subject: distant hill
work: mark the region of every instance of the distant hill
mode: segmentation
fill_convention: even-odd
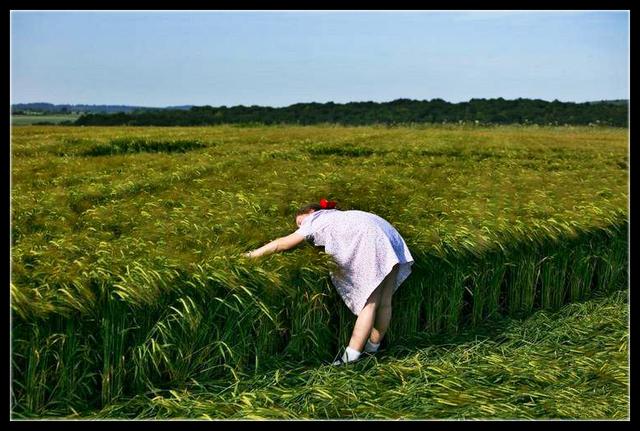
[[[390,102],[351,102],[344,104],[328,103],[298,103],[279,108],[253,105],[247,106],[218,107],[185,105],[160,108],[124,105],[100,105],[29,103],[11,105],[11,113],[15,118],[22,117],[26,119],[47,115],[60,115],[75,114],[80,116],[67,121],[77,125],[186,126],[225,124],[307,124],[330,123],[349,125],[425,123],[455,123],[472,122],[476,124],[548,124],[603,125],[627,127],[629,100],[623,99],[593,101],[581,103],[524,99],[507,100],[498,98],[494,99],[472,99],[467,102],[451,103],[441,99],[423,100],[397,99]]]
[[[143,110],[189,110],[196,105],[185,105],[161,107],[150,107],[126,105],[97,105],[75,104],[54,104],[43,102],[37,103],[20,103],[11,105],[11,112],[14,113],[76,113],[130,113]],[[621,105],[628,105],[629,101],[626,99],[614,99],[612,100],[591,101],[585,103],[594,105],[598,104]],[[295,104],[294,106],[303,104]],[[308,105],[314,105],[313,103]]]
[[[184,105],[161,107],[150,107],[126,105],[97,105],[75,104],[54,104],[43,102],[37,103],[20,103],[11,105],[11,112],[15,114],[20,113],[31,113],[35,114],[42,113],[50,114],[79,113],[130,113],[138,111],[159,110],[190,110],[195,105]],[[611,100],[591,101],[586,103],[591,105],[604,104],[620,106],[623,105],[628,105],[629,101],[626,99],[615,99]],[[307,104],[296,104],[290,106],[305,105]],[[314,105],[313,103],[308,105]]]
[[[44,113],[49,114],[53,113],[60,114],[76,112],[74,113],[129,113],[139,111],[164,109],[181,110],[189,110],[193,105],[172,106],[164,108],[158,108],[138,106],[122,105],[96,105],[74,104],[54,104],[42,102],[40,103],[20,103],[11,105],[11,112],[15,114],[20,113]]]

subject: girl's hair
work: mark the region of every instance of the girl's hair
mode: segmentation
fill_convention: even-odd
[[[317,211],[322,209],[320,205],[315,203],[313,203],[305,206],[299,209],[296,214],[296,217],[303,214],[307,214],[311,212],[311,210]]]
[[[332,209],[336,208],[336,201],[328,201],[324,199],[320,199],[320,204],[316,203],[309,204],[299,209],[296,214],[296,217],[303,214],[309,214],[312,210],[316,211],[324,209]]]

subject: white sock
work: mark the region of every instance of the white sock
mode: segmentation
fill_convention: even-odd
[[[377,352],[380,345],[380,343],[373,343],[369,340],[367,340],[367,342],[365,346],[364,351],[368,353],[373,353]]]
[[[358,351],[347,346],[344,353],[341,359],[345,362],[351,362],[356,360],[360,357],[361,353],[361,352]]]

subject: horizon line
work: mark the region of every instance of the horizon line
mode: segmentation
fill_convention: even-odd
[[[539,100],[547,102],[575,103],[577,104],[595,102],[629,100],[629,98],[611,98],[585,101],[581,102],[570,100],[563,100],[557,99],[549,100],[541,98],[520,97],[508,99],[500,96],[498,97],[473,97],[465,101],[452,102],[439,97],[428,99],[416,99],[401,97],[386,101],[361,100],[357,100],[346,102],[337,102],[331,101],[319,102],[315,101],[303,102],[296,102],[286,105],[278,106],[254,104],[239,104],[231,105],[223,104],[219,105],[205,104],[192,104],[188,103],[178,104],[169,104],[161,106],[156,106],[136,104],[116,103],[55,103],[42,101],[34,102],[21,102],[11,103],[11,106],[17,105],[40,104],[47,104],[55,106],[65,105],[76,106],[80,105],[91,106],[118,106],[148,108],[163,108],[183,106],[196,107],[202,107],[206,106],[215,107],[259,107],[284,108],[301,104],[325,104],[332,103],[338,105],[343,105],[353,103],[379,103],[377,104],[389,103],[401,100],[405,100],[421,102],[428,102],[436,100],[440,100],[451,104],[468,103],[473,100],[493,100],[502,99],[506,101],[525,100]]]

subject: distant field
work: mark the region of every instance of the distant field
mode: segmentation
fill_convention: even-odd
[[[40,116],[32,115],[11,115],[11,124],[16,126],[27,125],[31,125],[45,122],[54,124],[58,124],[62,122],[69,121],[74,121],[81,116],[73,113],[68,115],[44,115]]]
[[[328,276],[333,264],[327,255],[308,245],[261,259],[247,260],[242,253],[295,230],[294,210],[323,197],[337,201],[342,209],[368,210],[389,220],[401,232],[416,260],[413,273],[394,297],[394,316],[386,343],[412,348],[409,338],[421,334],[455,334],[503,317],[520,318],[541,309],[550,310],[627,287],[628,237],[629,132],[620,128],[427,126],[413,127],[77,127],[24,126],[12,129],[11,239],[12,243],[12,412],[22,417],[61,416],[100,411],[117,418],[119,411],[108,409],[123,400],[171,389],[177,393],[221,381],[237,395],[247,376],[258,379],[282,364],[282,374],[294,363],[317,368],[331,360],[350,334],[355,319],[337,295]],[[574,358],[545,369],[546,357],[531,356],[538,374],[526,374],[527,361],[512,369],[507,361],[487,353],[475,368],[481,381],[499,382],[506,374],[514,378],[512,392],[459,393],[462,383],[443,381],[445,373],[429,368],[433,356],[417,365],[421,376],[411,375],[415,391],[393,383],[396,396],[381,408],[391,416],[472,417],[586,417],[588,408],[562,409],[560,399],[572,404],[573,390],[567,391],[563,373],[580,378],[583,407],[593,395],[596,417],[624,416],[620,359],[615,367],[591,360],[577,344]],[[312,405],[305,389],[274,395],[294,404],[296,416],[352,415],[374,418],[376,409],[338,410],[335,403],[322,412],[314,391]],[[396,366],[379,371],[403,377],[414,370],[410,352]],[[209,413],[210,417],[233,416],[236,402],[253,403],[249,394]],[[586,382],[613,379],[616,396],[593,391]],[[596,322],[588,336],[597,344],[598,334],[611,332],[609,324]],[[551,356],[556,343],[562,343],[562,324],[545,346]],[[424,393],[421,379],[450,386],[446,391],[432,387]],[[480,409],[480,402],[498,397],[505,405]],[[580,360],[587,374],[570,375]],[[443,410],[427,409],[432,394]],[[607,338],[602,349],[621,348]],[[198,416],[210,406],[192,404]],[[385,393],[384,378],[376,394]],[[153,409],[149,414],[172,414]],[[455,361],[467,358],[462,350]]]

